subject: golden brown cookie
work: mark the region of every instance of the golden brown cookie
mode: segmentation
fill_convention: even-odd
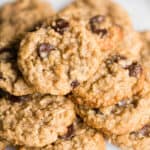
[[[69,129],[68,127],[72,124],[75,118],[75,114],[74,107],[73,103],[67,98],[59,96],[55,96],[45,95],[44,96],[37,94],[31,96],[27,96],[17,97],[7,94],[1,93],[2,97],[0,100],[0,137],[15,145],[25,145],[31,147],[41,147],[45,146],[54,142],[61,136],[65,135]]]
[[[93,75],[98,68],[100,61],[101,52],[98,44],[90,31],[86,29],[86,22],[82,21],[66,20],[63,18],[56,18],[48,28],[42,28],[32,33],[29,33],[22,42],[19,52],[18,64],[21,71],[23,75],[27,82],[33,86],[38,92],[43,93],[49,93],[55,95],[64,95],[69,93],[76,86],[84,81],[87,81],[89,77]]]

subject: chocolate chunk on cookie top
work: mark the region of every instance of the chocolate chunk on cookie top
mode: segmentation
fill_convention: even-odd
[[[33,33],[29,33],[22,42],[19,52],[19,58],[18,63],[21,71],[26,81],[32,85],[38,92],[43,93],[49,93],[55,95],[63,95],[68,93],[77,86],[84,81],[87,81],[90,76],[94,74],[98,67],[100,60],[100,56],[101,52],[99,46],[95,40],[90,31],[86,29],[86,22],[82,21],[67,20],[67,19],[57,17],[51,21],[50,25],[46,28],[42,28]]]
[[[41,147],[45,146],[54,142],[60,137],[62,137],[66,135],[70,136],[71,134],[71,130],[70,126],[71,126],[75,118],[74,106],[72,102],[68,99],[64,97],[54,96],[47,95],[43,96],[37,94],[37,95],[19,97],[17,98],[10,96],[4,96],[4,97],[0,99],[0,137],[1,137],[6,140],[10,143],[20,145],[25,145],[29,147]]]

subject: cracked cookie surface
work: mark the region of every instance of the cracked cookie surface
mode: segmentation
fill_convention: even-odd
[[[98,108],[102,106],[108,106],[116,103],[122,99],[125,99],[130,97],[138,92],[143,88],[144,78],[145,74],[142,66],[139,62],[135,62],[131,60],[125,56],[124,55],[114,54],[115,55],[110,55],[105,58],[99,66],[98,70],[97,71],[88,81],[84,82],[76,87],[72,92],[73,97],[72,95],[74,101],[79,104],[82,105],[88,106],[92,108]]]
[[[75,118],[74,106],[72,102],[68,99],[64,97],[59,97],[47,95],[43,96],[39,95],[27,96],[18,97],[7,94],[4,95],[3,91],[2,94],[1,92],[2,97],[0,100],[0,137],[7,140],[9,142],[16,145],[26,145],[30,147],[42,147],[46,145],[50,144],[54,142],[58,139],[59,136],[61,136],[65,135],[68,129],[68,128],[73,122]]]
[[[77,112],[84,121],[90,126],[97,129],[102,129],[102,131],[103,131],[119,135],[131,132],[132,131],[137,130],[140,128],[149,121],[150,115],[150,108],[149,110],[150,104],[150,95],[149,93],[145,95],[140,95],[134,96],[131,98],[127,100],[128,99],[124,99],[120,101],[116,104],[108,107],[104,107],[97,109],[91,109],[87,107],[81,106],[76,106],[76,108]]]
[[[18,61],[19,67],[23,75],[27,82],[31,84],[36,90],[41,93],[49,93],[55,95],[64,95],[68,93],[75,87],[84,81],[88,80],[89,77],[94,74],[98,67],[100,60],[100,55],[101,53],[98,45],[94,38],[90,35],[93,34],[85,28],[86,24],[83,20],[78,22],[73,20],[66,20],[62,18],[56,18],[51,24],[48,28],[42,28],[33,33],[29,33],[22,42],[19,52],[19,57]]]

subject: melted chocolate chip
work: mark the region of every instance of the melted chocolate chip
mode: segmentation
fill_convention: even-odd
[[[144,136],[149,137],[150,135],[150,125],[147,125],[143,127],[139,132],[142,136]]]
[[[150,125],[145,125],[143,128],[136,132],[131,132],[130,135],[134,135],[135,138],[150,137]]]
[[[101,15],[97,15],[95,16],[90,19],[90,24],[93,25],[95,23],[100,23],[104,21],[105,19],[105,17]]]
[[[133,62],[131,65],[126,67],[126,69],[130,70],[129,71],[129,75],[133,77],[139,77],[139,76],[142,72],[143,70],[141,65],[136,62]]]
[[[46,58],[51,51],[55,50],[55,47],[52,45],[48,43],[43,43],[39,45],[38,52],[40,57],[42,58]]]
[[[56,20],[54,25],[52,25],[52,28],[57,32],[61,34],[65,34],[63,33],[68,30],[69,26],[69,22],[61,18],[60,18]]]
[[[71,84],[72,87],[75,88],[81,84],[76,80],[74,80]]]
[[[66,140],[71,139],[74,135],[74,125],[72,123],[72,125],[68,127],[68,129],[67,134],[61,137],[61,138]]]
[[[103,36],[107,34],[107,30],[103,28],[100,28],[99,26],[105,19],[105,17],[101,15],[99,15],[92,17],[90,20],[90,27],[92,32],[96,34],[101,35],[101,37],[105,37]]]

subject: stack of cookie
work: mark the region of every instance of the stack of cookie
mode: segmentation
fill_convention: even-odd
[[[51,6],[45,2],[38,0],[17,0],[14,2],[3,5],[0,9],[0,150],[6,150],[9,146],[13,146],[17,150],[105,150],[105,145],[103,136],[108,140],[124,150],[150,150],[150,59],[150,32],[137,33],[134,29],[127,13],[123,8],[110,0],[77,0],[62,10],[56,13],[52,10]]]

